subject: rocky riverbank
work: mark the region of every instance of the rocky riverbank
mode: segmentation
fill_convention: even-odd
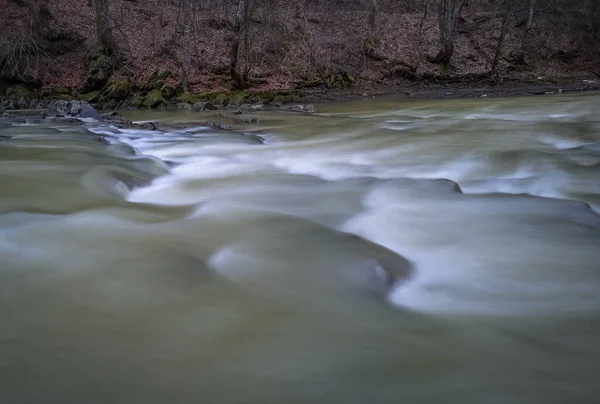
[[[178,90],[164,81],[169,78],[169,71],[158,70],[145,83],[139,84],[126,77],[115,76],[100,90],[83,92],[83,87],[78,89],[61,87],[50,90],[39,90],[22,83],[0,86],[0,111],[30,109],[47,109],[54,101],[84,101],[100,111],[113,111],[121,109],[158,109],[177,108],[195,111],[233,110],[239,115],[265,109],[276,109],[304,113],[311,113],[315,111],[311,103],[336,100],[382,96],[397,96],[419,98],[464,98],[537,95],[600,90],[600,79],[593,77],[559,78],[538,78],[534,80],[495,80],[485,77],[465,77],[460,80],[440,77],[409,83],[374,83],[347,86],[340,88],[325,89],[317,87],[260,91],[246,90],[240,91],[224,90],[210,90],[195,92]]]

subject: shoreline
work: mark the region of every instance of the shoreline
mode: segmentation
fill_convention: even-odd
[[[281,89],[254,92],[250,90],[238,92],[226,90],[220,91],[207,91],[199,93],[182,93],[172,96],[167,99],[160,97],[160,102],[150,106],[135,104],[135,100],[141,97],[148,97],[152,92],[143,96],[138,92],[132,92],[115,103],[109,98],[100,99],[100,93],[90,100],[89,94],[80,94],[75,90],[67,92],[60,88],[42,94],[36,93],[21,84],[13,86],[14,92],[0,96],[0,112],[27,109],[44,109],[51,101],[86,101],[100,111],[113,111],[122,109],[137,110],[186,109],[195,111],[222,110],[254,111],[261,109],[274,109],[293,110],[297,112],[311,112],[306,109],[307,104],[389,97],[404,99],[427,99],[434,100],[533,96],[600,91],[600,80],[589,77],[578,78],[541,79],[536,81],[512,80],[495,81],[485,80],[462,81],[449,77],[446,83],[426,81],[412,82],[364,83],[345,88]]]
[[[395,97],[409,99],[459,99],[534,96],[572,93],[600,91],[600,79],[596,78],[586,77],[584,78],[561,78],[554,80],[539,80],[535,82],[520,80],[513,80],[496,83],[491,83],[486,81],[445,84],[434,84],[427,82],[414,83],[407,86],[394,83],[387,85],[356,87],[352,89],[330,89],[318,94],[305,96],[304,101],[315,102],[339,101],[368,98]]]

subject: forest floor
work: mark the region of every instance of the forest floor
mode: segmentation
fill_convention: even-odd
[[[568,29],[560,29],[550,20],[536,17],[529,33],[525,64],[515,63],[515,56],[522,48],[522,31],[516,20],[510,22],[495,80],[489,76],[501,26],[497,6],[485,1],[472,0],[463,10],[451,66],[448,70],[427,61],[427,57],[436,54],[439,44],[438,20],[435,12],[424,13],[405,1],[382,1],[377,21],[378,39],[375,55],[368,56],[363,47],[368,24],[366,11],[350,2],[308,2],[316,4],[299,13],[294,1],[277,0],[278,7],[256,10],[250,32],[251,49],[247,54],[246,61],[255,80],[248,92],[267,96],[265,105],[273,100],[273,94],[283,94],[284,102],[313,102],[357,97],[389,95],[434,98],[516,96],[597,89],[600,55],[592,46],[577,41]],[[108,108],[127,107],[142,101],[155,89],[162,93],[170,105],[180,104],[181,62],[183,53],[191,51],[192,65],[189,90],[194,100],[211,101],[205,94],[227,93],[234,97],[228,74],[233,9],[230,1],[198,2],[192,48],[182,42],[180,2],[173,0],[110,0],[111,17],[115,25],[115,36],[126,57],[126,63],[105,82],[95,88],[101,100],[98,104]],[[85,59],[95,46],[94,8],[82,0],[53,0],[48,3],[56,25],[71,35],[74,46],[51,55],[50,68],[38,67],[37,71],[46,75],[36,89],[35,97],[68,96],[90,100],[92,89],[83,89],[89,70]],[[0,14],[5,17],[0,43],[28,32],[29,10],[22,1],[10,0],[0,7]],[[114,103],[109,99],[110,86],[125,79],[128,90],[120,91]],[[148,81],[159,71],[170,72],[164,80]],[[0,87],[0,95],[16,83],[12,81]],[[260,96],[249,102],[260,102],[266,99]],[[328,79],[336,79],[332,86],[327,85]]]

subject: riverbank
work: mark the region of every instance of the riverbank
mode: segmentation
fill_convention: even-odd
[[[314,109],[311,104],[332,101],[386,96],[434,99],[504,97],[540,95],[600,90],[600,80],[593,77],[539,78],[532,80],[493,79],[485,77],[466,78],[448,77],[437,77],[433,79],[416,82],[397,81],[383,82],[367,82],[339,88],[326,88],[314,87],[310,88],[276,89],[265,91],[256,90],[232,91],[228,90],[192,92],[177,92],[174,88],[161,84],[161,73],[157,72],[145,85],[132,85],[128,80],[112,81],[102,92],[81,93],[75,89],[61,87],[49,90],[38,91],[21,84],[6,86],[0,96],[0,111],[26,109],[45,109],[50,102],[57,100],[75,100],[88,102],[100,111],[110,111],[122,109],[162,109],[177,108],[195,111],[226,110],[235,110],[238,114],[265,109],[281,109],[297,112],[312,113]]]

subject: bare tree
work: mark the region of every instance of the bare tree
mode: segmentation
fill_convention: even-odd
[[[506,34],[509,16],[511,8],[511,0],[504,0],[504,11],[502,19],[501,27],[501,31],[498,40],[490,72],[491,75],[495,75],[497,73],[497,69],[503,46]]]
[[[193,38],[193,18],[195,14],[194,0],[182,0],[183,33],[182,37],[183,45],[181,62],[182,64],[182,75],[181,86],[184,91],[188,90],[191,65],[192,52],[194,47]]]
[[[454,51],[454,46],[457,30],[457,25],[463,5],[464,5],[466,0],[440,0],[439,12],[440,46],[440,50],[436,56],[428,58],[430,62],[448,66]]]
[[[30,0],[29,7],[30,11],[31,25],[31,33],[34,38],[39,39],[43,38],[44,32],[48,27],[50,23],[54,18],[51,13],[48,4],[48,0]]]
[[[530,31],[533,20],[534,12],[535,8],[536,0],[529,0],[528,14],[527,19],[523,27],[523,32],[522,32],[520,48],[517,58],[517,63],[521,64],[525,64],[526,60],[526,55],[525,55],[528,42],[529,31]]]
[[[377,0],[368,0],[368,40],[373,40],[371,41],[376,42],[377,38],[377,19],[378,7]]]
[[[234,22],[233,31],[233,38],[230,51],[230,75],[237,88],[244,89],[248,87],[247,78],[247,68],[245,72],[241,73],[239,67],[240,51],[242,36],[246,34],[247,28],[248,18],[249,0],[239,0]]]
[[[95,0],[95,8],[96,30],[98,43],[104,47],[104,51],[108,54],[117,54],[117,47],[113,35],[113,25],[109,13],[109,7],[108,0]]]

